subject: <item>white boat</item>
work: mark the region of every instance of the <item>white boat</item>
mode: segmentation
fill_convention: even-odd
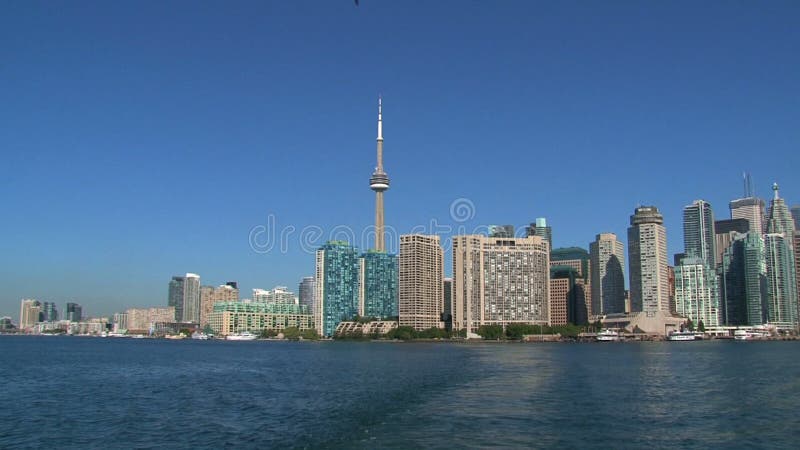
[[[243,332],[226,336],[226,340],[239,341],[247,341],[256,340],[258,336],[248,331]]]
[[[620,338],[619,334],[617,331],[606,329],[596,334],[596,340],[600,342],[618,341]]]
[[[196,340],[207,340],[211,337],[207,334],[200,332],[195,332],[191,335],[191,339]]]
[[[756,329],[750,330],[738,329],[734,331],[734,340],[758,340],[765,339],[769,338],[770,334],[768,330],[762,329]]]
[[[668,341],[691,341],[698,340],[698,338],[694,332],[690,331],[672,331],[668,336]]]

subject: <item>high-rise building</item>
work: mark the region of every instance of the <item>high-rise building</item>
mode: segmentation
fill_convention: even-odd
[[[716,281],[716,271],[708,265],[708,261],[698,256],[690,256],[682,260],[680,265],[674,267],[675,279],[675,293],[676,313],[691,320],[696,324],[703,323],[704,327],[718,327],[720,323],[721,309],[720,310],[718,289]]]
[[[168,299],[168,306],[175,307],[175,322],[182,322],[199,323],[201,306],[200,295],[200,276],[192,273],[188,273],[184,276],[174,276],[169,284]]]
[[[744,219],[748,220],[749,226],[749,231],[757,233],[763,233],[765,228],[764,213],[765,204],[763,199],[755,197],[747,197],[730,201],[729,206],[732,219]]]
[[[397,256],[378,250],[372,250],[363,254],[359,259],[359,315],[366,317],[384,319],[396,319],[398,315],[398,265]]]
[[[209,286],[202,286],[200,290],[200,318],[199,323],[201,327],[205,327],[208,323],[210,315],[213,311],[213,305],[218,302],[235,302],[239,300],[239,291],[234,282],[234,287],[229,283],[217,287]]]
[[[590,253],[585,249],[578,247],[568,247],[564,248],[551,249],[550,256],[550,262],[551,266],[569,266],[574,268],[578,273],[578,277],[583,279],[588,284],[590,277]]]
[[[768,289],[767,314],[770,322],[787,328],[796,326],[798,321],[798,291],[800,287],[798,283],[797,259],[800,255],[795,255],[795,223],[784,200],[779,195],[779,188],[776,182],[773,186],[774,196],[770,204],[767,222],[766,248]],[[787,320],[791,320],[792,324],[788,324]]]
[[[701,258],[712,269],[716,268],[715,225],[712,208],[709,203],[703,200],[695,200],[692,204],[684,207],[683,214],[684,247],[686,255],[689,257]]]
[[[724,251],[729,247],[738,234],[744,234],[750,231],[749,221],[746,219],[729,219],[727,220],[719,220],[715,221],[715,240],[716,256],[715,260],[716,266],[721,265]]]
[[[648,314],[653,314],[659,311],[670,315],[668,272],[666,231],[663,225],[663,217],[655,206],[643,206],[636,209],[630,220],[631,225],[628,229],[628,244],[629,256],[631,308],[633,312],[644,312]]]
[[[439,236],[414,234],[400,236],[399,269],[399,326],[412,326],[419,331],[431,328],[439,328],[443,327],[442,314],[444,310],[444,271],[444,258]]]
[[[767,279],[767,316],[768,322],[782,328],[790,329],[796,327],[798,319],[797,285],[794,260],[792,247],[790,246],[784,233],[769,233],[765,236]]]
[[[19,323],[19,328],[22,330],[33,327],[36,323],[40,321],[41,308],[41,304],[38,300],[30,299],[22,299],[21,304]]]
[[[175,314],[174,320],[178,322],[182,321],[183,315],[184,291],[185,277],[181,276],[173,276],[169,283],[168,294],[168,307],[173,307]]]
[[[800,205],[796,205],[792,207],[790,211],[795,225],[795,231],[799,231],[800,229]]]
[[[595,241],[590,243],[591,275],[591,306],[589,314],[594,315],[601,315],[625,312],[624,259],[624,246],[613,233],[602,233],[597,235]]]
[[[175,322],[175,314],[174,307],[139,308],[134,308],[126,310],[126,328],[129,333],[148,333],[152,331],[157,323],[164,324]]]
[[[308,310],[313,316],[314,312],[315,278],[313,277],[303,277],[300,283],[298,288],[299,302],[300,305],[305,305],[308,309]]]
[[[384,212],[383,193],[389,189],[389,178],[384,170],[383,165],[382,107],[382,101],[379,97],[378,120],[377,153],[377,165],[370,179],[370,189],[374,191],[376,196],[375,223],[375,249],[379,251],[385,251]]]
[[[716,270],[717,264],[716,235],[713,210],[710,204],[703,200],[695,200],[692,204],[684,207],[683,214],[684,248],[685,256],[673,267],[674,279],[674,290],[669,297],[675,301],[671,303],[670,310],[697,323],[702,321],[705,327],[718,327],[721,323],[722,309],[720,305],[719,286]]]
[[[549,300],[549,315],[550,325],[562,325],[568,323],[582,325],[588,322],[591,303],[584,279],[576,268],[571,265],[553,265],[551,260],[551,272]]]
[[[774,197],[770,204],[766,228],[766,232],[775,234],[780,233],[784,234],[787,242],[792,243],[795,232],[795,223],[789,210],[784,200],[779,195],[779,188],[777,183],[773,184]]]
[[[512,323],[537,324],[548,324],[549,284],[549,246],[542,237],[534,236],[523,238],[494,238],[478,235],[462,235],[453,237],[453,329],[465,329],[468,334],[473,333],[482,325],[506,325]]]
[[[350,320],[358,314],[359,304],[359,259],[357,249],[348,243],[341,241],[330,241],[317,250],[316,254],[314,324],[316,330],[323,336],[331,336],[340,322],[346,320]]]
[[[669,307],[671,313],[676,313],[677,309],[675,296],[676,286],[675,267],[681,264],[677,264],[674,266],[669,266],[667,271],[668,275],[668,283]],[[683,259],[681,257],[681,262]]]
[[[196,274],[187,273],[184,279],[184,291],[183,314],[182,322],[193,323],[199,323],[200,319],[200,276]]]
[[[765,323],[765,313],[767,293],[765,248],[764,241],[760,233],[747,232],[743,234],[735,234],[734,239],[723,253],[721,272],[721,305],[723,310],[722,321],[727,325],[760,325]]]
[[[41,317],[41,321],[48,322],[53,322],[58,321],[58,313],[57,308],[55,302],[44,302],[42,306]]]
[[[252,302],[259,303],[297,304],[299,304],[299,301],[296,295],[285,286],[275,286],[272,290],[256,289],[252,289]]]
[[[76,303],[68,302],[66,306],[64,319],[73,322],[81,322],[83,318],[82,310],[82,306]]]
[[[513,238],[515,234],[513,225],[489,225],[488,230],[489,228],[489,237],[496,237]]]
[[[453,282],[452,278],[444,278],[443,286],[444,302],[444,307],[442,315],[442,319],[444,326],[447,331],[452,331],[453,309]]]
[[[549,249],[552,249],[552,229],[550,225],[548,227],[546,218],[536,218],[535,222],[530,224],[530,226],[526,228],[526,235],[529,237],[534,236],[538,236],[543,238],[547,243]]]

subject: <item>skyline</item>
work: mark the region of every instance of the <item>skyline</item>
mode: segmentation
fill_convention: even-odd
[[[170,6],[145,5],[128,20],[132,7],[98,4],[94,17],[85,16],[88,4],[63,6],[63,16],[43,15],[42,4],[11,4],[0,33],[9,43],[7,105],[0,117],[9,127],[0,133],[0,145],[12,150],[0,193],[10,212],[2,225],[0,315],[16,316],[21,298],[80,303],[91,315],[106,315],[127,307],[166,305],[168,278],[188,272],[200,273],[204,285],[239,281],[243,292],[280,285],[292,287],[313,273],[313,257],[297,249],[260,255],[249,247],[249,232],[274,213],[277,227],[317,225],[328,231],[341,224],[360,231],[371,224],[373,203],[363,190],[364,174],[374,162],[374,98],[380,93],[386,103],[386,157],[394,180],[385,223],[404,234],[432,220],[455,225],[449,214],[452,202],[463,197],[476,207],[468,226],[511,223],[519,229],[541,216],[553,227],[554,247],[588,246],[597,233],[613,232],[626,244],[627,220],[637,205],[656,205],[664,216],[669,255],[682,251],[682,209],[700,198],[713,205],[716,220],[729,218],[728,201],[742,197],[740,173],[752,172],[758,196],[769,201],[769,186],[776,181],[790,206],[800,203],[800,187],[792,169],[797,166],[800,110],[798,32],[790,27],[800,10],[796,4],[767,11],[745,5],[694,5],[692,19],[679,16],[690,5],[548,5],[513,2],[498,6],[439,4],[422,8],[366,2],[356,9],[347,1],[317,3],[311,13],[294,4],[257,5],[253,19],[243,10],[187,8],[180,23],[170,19]],[[136,20],[153,13],[151,34],[132,39]],[[226,38],[203,34],[217,19]],[[662,43],[654,48],[634,41],[638,38]],[[451,259],[445,256],[445,274],[452,274]],[[343,38],[340,47],[331,42],[330,34]],[[245,56],[269,55],[269,63]],[[87,64],[75,67],[65,55]],[[656,17],[662,28],[647,29]],[[67,24],[82,31],[67,34]],[[640,22],[622,20],[639,14]]]

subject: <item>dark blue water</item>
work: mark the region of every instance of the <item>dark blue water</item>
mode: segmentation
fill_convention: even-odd
[[[0,393],[0,448],[48,447],[69,448],[103,447],[120,448],[178,447],[231,448],[366,448],[541,447],[618,449],[627,447],[688,448],[719,446],[797,449],[800,425],[800,342],[723,342],[580,344],[415,344],[331,342],[319,343],[190,341],[0,336]]]

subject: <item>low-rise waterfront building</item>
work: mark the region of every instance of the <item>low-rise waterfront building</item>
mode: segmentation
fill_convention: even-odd
[[[398,327],[398,322],[391,320],[376,320],[364,323],[355,321],[344,321],[339,323],[335,331],[334,335],[339,336],[349,336],[360,335],[364,336],[379,335],[385,335]]]
[[[266,330],[281,330],[291,327],[297,327],[300,331],[314,329],[313,317],[306,305],[283,303],[245,302],[219,302],[214,305],[214,311],[209,315],[209,324],[215,334],[224,336],[247,331],[256,333]]]

